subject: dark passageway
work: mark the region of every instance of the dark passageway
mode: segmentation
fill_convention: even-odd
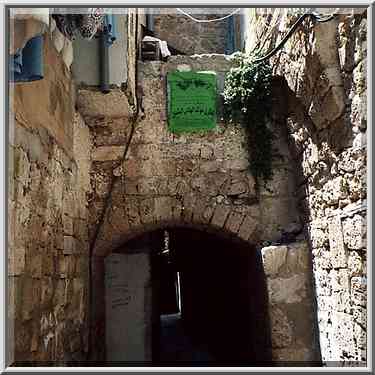
[[[160,302],[164,302],[160,314],[162,316],[159,348],[154,349],[155,356],[163,365],[175,361],[185,362],[190,361],[200,364],[213,364],[229,365],[240,364],[247,365],[268,360],[269,355],[266,348],[270,346],[268,340],[267,307],[265,296],[265,286],[261,262],[255,250],[246,243],[222,238],[205,232],[183,229],[169,230],[169,253],[164,249],[156,263],[153,279],[161,280],[158,293]],[[181,314],[169,315],[179,311],[178,304],[178,293],[173,293],[171,285],[177,286],[177,277],[172,278],[178,271],[181,299]],[[172,345],[171,340],[176,340],[173,352]]]
[[[162,366],[174,365],[196,366],[247,366],[262,365],[271,361],[269,328],[264,274],[260,257],[248,243],[197,230],[177,228],[152,232],[129,241],[125,246],[127,250],[141,247],[150,249],[150,283],[152,292],[151,323],[152,339],[145,339],[152,342],[152,364]]]

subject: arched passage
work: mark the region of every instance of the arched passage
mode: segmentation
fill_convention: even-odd
[[[94,338],[102,337],[100,346],[93,344],[97,357],[107,361],[115,358],[117,365],[145,364],[142,358],[148,363],[163,365],[173,364],[188,365],[192,363],[219,365],[244,365],[251,366],[270,361],[271,356],[265,281],[260,254],[255,250],[255,245],[232,235],[227,232],[208,227],[188,225],[168,225],[164,224],[129,239],[107,253],[107,257],[94,257],[94,289]],[[104,267],[109,258],[118,263],[124,261],[121,273],[135,274],[138,280],[144,280],[143,291],[139,290],[139,284],[130,287],[136,295],[144,301],[143,308],[137,307],[139,313],[131,312],[129,308],[123,317],[110,318],[111,311],[108,307],[109,298],[105,299],[106,289],[108,294],[108,270]],[[103,345],[103,338],[113,333],[119,335],[119,340],[129,333],[130,328],[138,338],[144,334],[141,355],[128,350],[129,357],[124,356],[124,362],[120,364],[121,354],[113,356],[114,350]],[[171,304],[171,278],[166,276],[176,276],[178,271],[182,303],[181,310],[167,309]],[[169,234],[169,251],[166,258],[164,239],[165,229]],[[121,281],[122,285],[132,283],[125,276]],[[115,340],[110,340],[112,345],[121,345]],[[121,324],[124,334],[118,328],[117,324]],[[111,300],[118,301],[118,296]],[[128,335],[128,342],[133,340]],[[172,312],[179,313],[167,316]],[[134,267],[139,267],[137,272]]]

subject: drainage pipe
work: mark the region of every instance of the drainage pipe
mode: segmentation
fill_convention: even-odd
[[[99,47],[100,53],[100,88],[102,93],[108,93],[110,92],[109,81],[109,47],[107,41],[107,37],[106,33],[101,33],[100,38],[100,49]]]

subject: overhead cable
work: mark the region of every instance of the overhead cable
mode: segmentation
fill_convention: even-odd
[[[221,21],[232,16],[237,13],[241,11],[242,8],[237,8],[236,10],[229,14],[220,18],[210,19],[205,20],[203,19],[198,19],[194,17],[188,13],[184,11],[180,8],[176,8],[179,12],[183,14],[192,20],[199,23],[207,23]]]
[[[270,58],[274,55],[284,46],[287,41],[296,30],[308,16],[312,16],[317,22],[322,23],[327,22],[333,19],[334,18],[334,14],[326,16],[322,16],[314,12],[310,11],[311,12],[307,12],[300,16],[297,20],[292,26],[284,37],[276,47],[264,56],[260,58],[254,60],[255,63],[261,62]]]

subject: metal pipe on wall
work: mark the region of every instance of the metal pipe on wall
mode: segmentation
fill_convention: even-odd
[[[101,92],[105,93],[109,93],[110,92],[109,81],[109,47],[107,41],[107,36],[104,32],[100,36],[100,46],[99,50],[100,56],[100,86]]]

